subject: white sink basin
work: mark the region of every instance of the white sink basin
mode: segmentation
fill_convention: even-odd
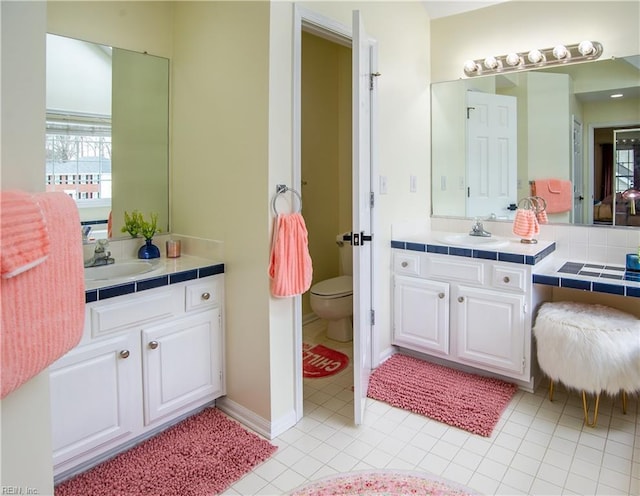
[[[133,278],[137,276],[154,270],[155,266],[150,262],[141,260],[142,261],[116,262],[110,265],[84,268],[85,281],[92,281],[116,279],[124,279]]]
[[[451,245],[475,248],[478,249],[487,249],[503,247],[509,245],[509,240],[493,236],[489,237],[471,236],[467,234],[452,234],[439,237],[439,241]]]

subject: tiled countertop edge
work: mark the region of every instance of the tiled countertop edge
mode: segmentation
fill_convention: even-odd
[[[391,240],[391,248],[439,254],[465,257],[499,261],[519,264],[534,265],[540,262],[546,257],[555,251],[556,247],[554,242],[534,255],[529,255],[506,252],[495,250],[482,250],[467,248],[438,244],[432,244],[420,243],[396,240]]]
[[[625,284],[626,280],[615,283],[608,283],[562,276],[554,276],[542,274],[533,274],[533,283],[565,288],[576,289],[593,292],[598,292],[631,297],[640,297],[640,289],[637,285],[633,286]],[[638,279],[640,282],[640,273]]]
[[[224,263],[218,263],[197,268],[189,269],[138,280],[121,283],[96,289],[85,290],[85,303],[89,303],[115,297],[139,292],[160,287],[206,277],[218,274],[224,273],[225,268]]]

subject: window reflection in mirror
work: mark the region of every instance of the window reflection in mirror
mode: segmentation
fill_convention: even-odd
[[[120,237],[125,211],[140,210],[143,214],[158,213],[160,230],[168,232],[168,101],[169,67],[167,59],[59,36],[47,34],[47,94],[46,187],[48,191],[64,191],[75,199],[79,208],[81,222],[92,227],[90,238]]]

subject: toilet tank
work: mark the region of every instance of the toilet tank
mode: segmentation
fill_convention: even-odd
[[[346,233],[339,234],[336,238],[337,243],[339,248],[340,264],[340,275],[353,275],[353,266],[352,249],[352,245],[347,241],[343,241],[343,236],[352,234],[349,232],[344,232]]]

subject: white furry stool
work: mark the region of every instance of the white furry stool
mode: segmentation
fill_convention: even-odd
[[[542,370],[550,379],[549,398],[553,400],[553,383],[558,380],[568,387],[582,391],[583,406],[586,424],[592,427],[596,426],[600,393],[604,391],[608,394],[615,395],[622,391],[623,410],[626,414],[626,393],[640,390],[640,320],[630,314],[598,304],[586,304],[571,302],[550,302],[542,304],[538,312],[533,330],[537,343],[537,355],[539,364]],[[593,420],[589,421],[586,393],[596,394],[596,398]]]

